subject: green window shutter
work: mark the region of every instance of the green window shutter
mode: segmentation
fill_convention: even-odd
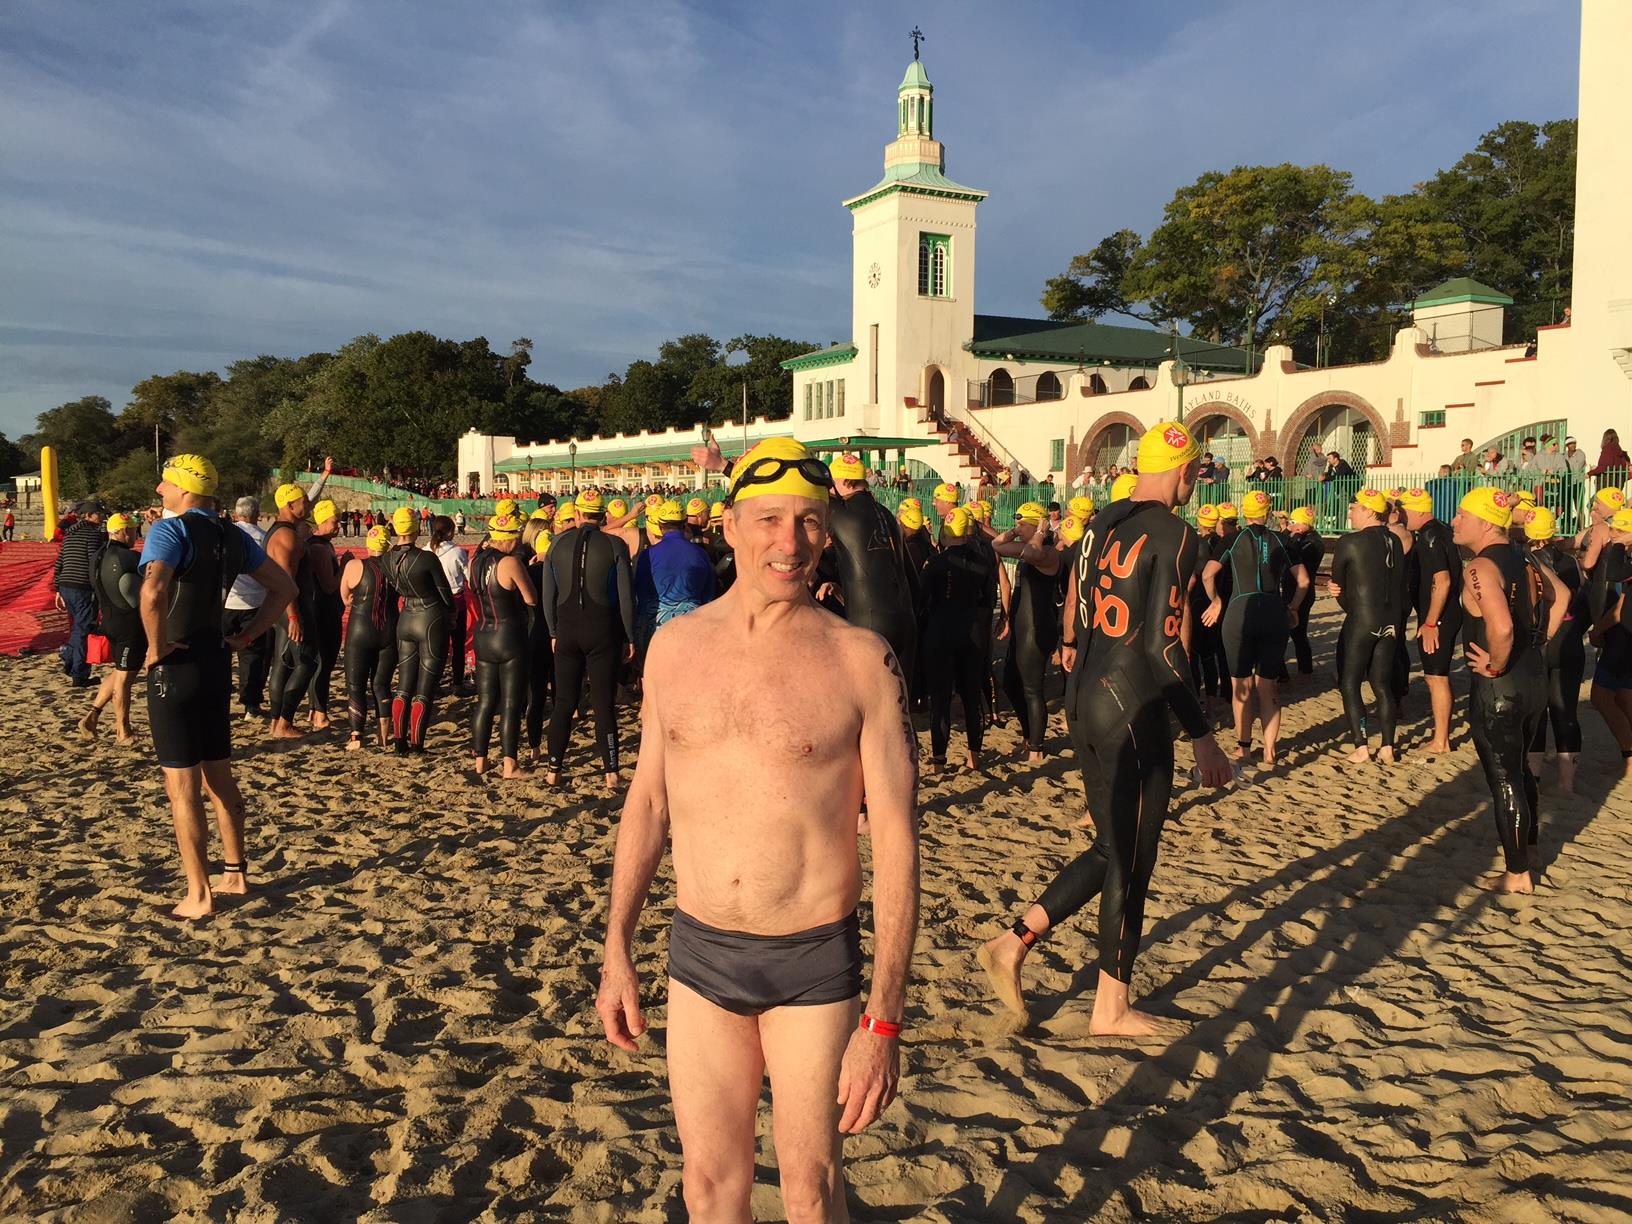
[[[951,296],[950,236],[921,233],[919,245],[919,295],[942,298]]]
[[[845,380],[841,379],[836,382],[837,398],[837,406],[836,415],[842,418],[845,414]]]
[[[1421,412],[1419,416],[1419,427],[1443,427],[1446,422],[1446,412],[1442,410],[1427,410]]]
[[[808,421],[812,419],[812,384],[807,382],[804,388],[804,404],[803,415],[804,419]]]
[[[1050,471],[1063,471],[1065,466],[1065,439],[1053,439],[1050,444]]]

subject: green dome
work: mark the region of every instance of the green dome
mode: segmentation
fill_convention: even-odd
[[[921,61],[915,59],[908,67],[898,91],[902,92],[912,89],[933,90]]]

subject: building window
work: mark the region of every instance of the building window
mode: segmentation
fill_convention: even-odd
[[[1419,427],[1426,428],[1444,427],[1446,423],[1446,410],[1428,410],[1420,412],[1419,419]]]
[[[1013,378],[1005,369],[999,368],[989,376],[987,403],[993,406],[1013,405],[1016,401]]]
[[[803,415],[804,419],[808,421],[812,419],[812,384],[807,382],[804,388],[804,404]]]
[[[1050,471],[1063,471],[1065,467],[1065,439],[1053,439],[1050,444]]]
[[[949,257],[950,253],[950,236],[921,233],[919,251],[919,295],[942,298],[951,296]]]
[[[1036,398],[1039,402],[1061,399],[1063,394],[1059,378],[1053,372],[1049,371],[1039,375],[1036,386]]]
[[[845,380],[837,380],[836,388],[837,404],[836,415],[842,418],[845,414]]]

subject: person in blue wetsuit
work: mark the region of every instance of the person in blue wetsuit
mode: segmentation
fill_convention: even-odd
[[[687,538],[685,515],[678,501],[664,500],[653,513],[662,534],[658,542],[641,552],[634,571],[637,645],[639,656],[644,659],[645,649],[657,628],[715,598],[719,591],[715,570],[705,547]]]

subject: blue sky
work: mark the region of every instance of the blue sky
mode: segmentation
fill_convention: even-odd
[[[427,329],[449,337],[535,340],[534,376],[567,388],[598,380],[685,331],[776,333],[821,344],[848,337],[849,218],[838,202],[877,181],[914,23],[920,24],[951,176],[992,193],[979,210],[978,311],[1036,316],[1042,282],[1116,228],[1150,229],[1175,188],[1211,168],[1289,161],[1346,167],[1369,194],[1399,191],[1451,163],[1498,121],[1575,115],[1578,12],[1567,0],[1482,0],[1476,7],[1369,0],[1360,6],[1259,0],[1213,3],[853,3],[487,2],[8,0],[0,11],[0,427],[15,438],[41,410],[93,392],[120,406],[147,373],[220,367],[239,357],[332,349],[358,333]]]

